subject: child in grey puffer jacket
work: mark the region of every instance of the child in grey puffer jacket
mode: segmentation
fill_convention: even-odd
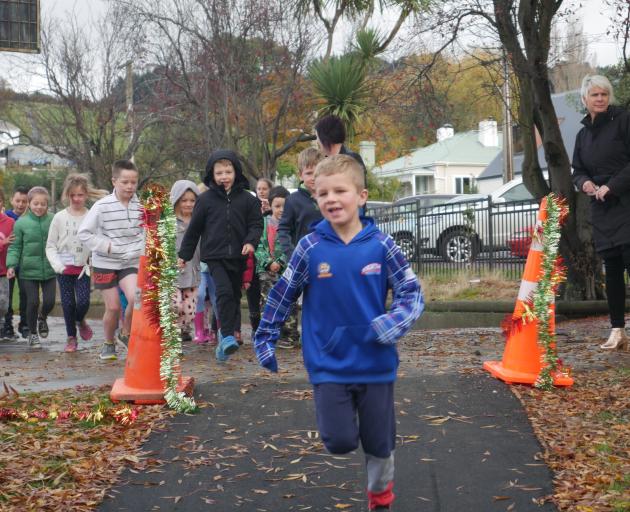
[[[192,339],[190,334],[192,325],[195,318],[197,294],[197,289],[200,283],[200,262],[199,247],[197,247],[191,260],[187,262],[184,268],[179,270],[176,295],[174,301],[178,315],[178,324],[182,332],[182,341],[188,341]],[[177,219],[177,228],[176,245],[179,250],[190,221],[195,203],[199,194],[199,190],[194,182],[187,180],[178,180],[173,185],[170,192],[170,199],[175,211]]]

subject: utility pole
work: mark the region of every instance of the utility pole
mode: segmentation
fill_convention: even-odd
[[[127,103],[126,118],[127,128],[129,139],[130,149],[133,143],[135,134],[134,131],[134,110],[133,87],[133,72],[132,61],[130,60],[125,64],[126,72],[125,82],[126,88],[126,105]],[[130,157],[130,161],[134,162],[134,154],[132,150]]]
[[[504,52],[503,65],[503,73],[504,77],[503,90],[503,102],[504,106],[503,125],[503,182],[506,183],[514,179],[513,160],[513,144],[512,127],[511,102],[509,80],[509,70],[507,56]]]

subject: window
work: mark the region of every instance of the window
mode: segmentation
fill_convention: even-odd
[[[416,195],[419,194],[428,194],[434,192],[434,181],[433,176],[421,175],[419,176],[415,176],[415,191]]]
[[[454,178],[455,182],[455,194],[469,194],[477,192],[476,185],[473,178],[469,177],[460,176]]]

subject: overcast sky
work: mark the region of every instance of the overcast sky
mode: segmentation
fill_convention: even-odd
[[[584,6],[577,12],[583,21],[584,31],[589,42],[589,49],[595,60],[592,64],[599,65],[607,65],[617,63],[621,57],[621,52],[619,46],[611,36],[606,35],[606,31],[610,24],[610,15],[604,12],[600,0],[570,0],[571,4]],[[105,0],[40,0],[40,4],[44,14],[52,13],[57,17],[63,18],[63,14],[67,12],[74,12],[80,20],[88,22],[91,17],[98,16],[105,12],[107,4]],[[13,87],[23,90],[34,90],[42,87],[43,83],[29,79],[21,72],[17,72],[12,59],[12,53],[2,52],[0,56],[0,75],[8,79]]]

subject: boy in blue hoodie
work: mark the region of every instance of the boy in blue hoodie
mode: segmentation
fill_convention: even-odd
[[[248,192],[249,184],[243,173],[238,156],[231,150],[217,150],[211,154],[207,164],[204,183],[209,189],[198,197],[193,210],[191,219],[181,244],[179,252],[179,266],[183,269],[184,263],[191,260],[200,238],[200,259],[207,265],[209,273],[216,287],[216,299],[221,337],[216,349],[216,357],[219,362],[226,361],[231,354],[238,350],[239,345],[234,336],[238,321],[241,295],[242,276],[248,255],[253,254],[259,242],[263,227],[260,201]]]
[[[423,297],[418,280],[399,249],[390,237],[377,229],[372,219],[359,216],[359,209],[367,199],[363,170],[353,157],[336,154],[318,163],[315,175],[315,197],[325,220],[318,223],[314,232],[299,240],[286,270],[271,292],[255,337],[256,356],[262,366],[276,373],[275,343],[297,297],[304,291],[302,326],[303,355],[306,368],[313,386],[318,428],[323,442],[329,452],[340,455],[355,450],[360,442],[366,455],[369,510],[389,510],[394,499],[393,488],[395,433],[394,391],[398,362],[396,343],[410,328],[423,311]],[[386,310],[386,297],[390,287],[394,294],[390,309]]]

